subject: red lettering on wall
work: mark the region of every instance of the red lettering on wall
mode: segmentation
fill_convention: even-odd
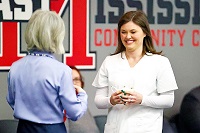
[[[70,34],[70,52],[69,54],[65,54],[64,62],[68,65],[75,65],[77,68],[82,69],[94,69],[95,67],[95,61],[94,54],[90,53],[89,52],[89,29],[88,31],[89,23],[89,16],[88,12],[89,8],[88,4],[88,0],[82,0],[81,2],[78,0],[72,0],[74,1],[70,1],[70,10],[71,8],[70,15],[70,25],[71,29]]]
[[[195,39],[199,38],[200,32],[199,30],[193,30],[192,35],[192,42],[193,46],[199,46],[199,44],[200,42],[196,40]]]
[[[176,29],[178,30],[172,29],[163,29],[161,30],[151,30],[152,37],[154,42],[155,46],[161,46],[166,47],[164,46],[169,46],[173,47],[175,44],[174,45],[175,40],[178,41],[179,41],[179,47],[180,45],[181,47],[184,46],[183,41],[186,31],[187,30],[182,30]],[[169,41],[169,45],[168,45],[168,41]],[[177,44],[178,44],[177,42],[176,45]],[[177,40],[178,39],[180,40]]]
[[[65,7],[65,6],[68,1],[69,0],[51,0],[50,3],[50,10],[55,11],[59,14],[62,13],[63,9],[62,11],[63,7]]]
[[[165,37],[165,30],[161,30],[162,32],[162,46],[166,46]]]
[[[175,30],[168,30],[169,38],[169,42],[170,40],[169,44],[170,46],[174,46],[173,39],[173,35],[177,33],[176,32]]]
[[[74,0],[69,2],[72,10],[70,11],[71,15],[69,19],[71,19],[71,22],[70,27],[71,25],[70,34],[71,35],[70,42],[70,55],[65,53],[64,58],[64,63],[66,63],[70,65],[76,65],[78,68],[93,69],[95,68],[95,65],[94,54],[89,53],[89,35],[88,24],[89,14],[87,9],[89,9],[88,2],[90,0],[84,0],[80,2],[79,0]],[[0,69],[7,70],[9,70],[12,63],[17,60],[24,56],[26,55],[24,54],[20,54],[20,50],[19,48],[21,44],[19,44],[22,36],[19,32],[20,31],[20,27],[19,22],[2,22],[1,25],[1,41],[0,62]],[[55,11],[60,15],[62,14],[69,1],[70,0],[50,0],[50,10],[54,10]]]
[[[154,30],[151,30],[152,37],[155,42],[155,45],[158,46],[159,46],[160,42],[159,43],[160,38],[159,34],[160,36],[160,30],[157,30],[156,34],[157,33],[156,35]]]
[[[105,46],[107,47],[110,46],[108,47],[113,46],[117,46],[117,36],[118,32],[117,34],[117,29],[104,29],[106,30],[102,29],[99,28],[95,30],[94,33],[94,42],[95,46]]]
[[[94,39],[95,42],[93,43],[97,46],[102,46],[102,41],[100,40],[99,42],[100,35],[102,34],[102,30],[100,29],[97,29],[95,30]]]
[[[20,36],[18,32],[19,30],[19,26],[18,22],[2,22],[1,25],[1,43],[0,61],[0,69],[2,70],[6,70],[10,69],[10,67],[14,61],[15,61],[21,58],[24,55],[20,55],[19,44],[19,36]]]
[[[111,33],[112,34],[110,29],[106,29],[104,32],[104,39],[105,37],[104,42],[105,46],[111,46],[111,35],[112,37]]]
[[[180,38],[180,46],[184,46],[183,39],[186,32],[186,30],[183,30],[182,32],[179,30],[178,29],[178,34]]]

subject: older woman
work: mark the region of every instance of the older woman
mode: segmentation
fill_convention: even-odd
[[[60,54],[64,53],[63,41],[65,33],[65,27],[63,21],[59,15],[52,11],[48,11],[36,10],[32,15],[27,25],[25,33],[25,38],[27,45],[28,55],[21,59],[13,63],[10,69],[8,76],[8,90],[7,101],[14,111],[14,117],[19,119],[17,133],[66,133],[66,129],[63,120],[63,110],[67,110],[67,118],[75,121],[76,120],[83,116],[87,109],[87,95],[85,91],[81,88],[76,88],[77,96],[74,89],[72,78],[72,70],[66,65],[56,60],[53,54]]]

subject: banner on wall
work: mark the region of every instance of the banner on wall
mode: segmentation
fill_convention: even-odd
[[[117,23],[120,17],[128,10],[143,10],[147,15],[150,25],[155,47],[200,47],[200,31],[198,27],[200,23],[200,0],[194,0],[189,1],[185,0],[126,0],[128,1],[120,0],[27,0],[23,1],[15,0],[1,0],[0,3],[0,65],[0,71],[8,71],[13,62],[27,55],[24,46],[23,30],[31,15],[36,9],[53,10],[57,12],[64,20],[69,34],[66,35],[67,40],[66,47],[66,53],[62,55],[62,62],[69,65],[75,65],[78,69],[96,70],[97,64],[97,58],[106,53],[108,53],[116,47],[117,43]],[[96,52],[101,52],[101,55],[100,55]]]

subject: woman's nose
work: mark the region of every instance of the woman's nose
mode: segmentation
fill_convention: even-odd
[[[131,33],[127,33],[126,38],[131,38]]]

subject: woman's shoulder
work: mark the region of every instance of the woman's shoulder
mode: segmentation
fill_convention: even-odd
[[[164,66],[170,64],[170,63],[169,59],[165,56],[156,54],[150,54],[152,53],[148,54],[145,55],[146,61],[147,62],[155,66],[162,67],[160,66]]]
[[[117,65],[120,61],[121,60],[124,58],[122,57],[121,53],[118,54],[106,56],[103,62],[103,64],[110,65],[116,64],[117,62]]]
[[[147,53],[146,54],[147,57],[158,61],[158,60],[161,61],[165,61],[169,59],[166,57],[167,56],[157,54]]]
[[[123,58],[123,54],[121,53],[117,53],[119,54],[110,55],[106,56],[105,60],[113,60],[122,59]]]
[[[116,58],[122,56],[122,53],[117,53],[119,54],[111,54],[106,57],[107,58]]]

